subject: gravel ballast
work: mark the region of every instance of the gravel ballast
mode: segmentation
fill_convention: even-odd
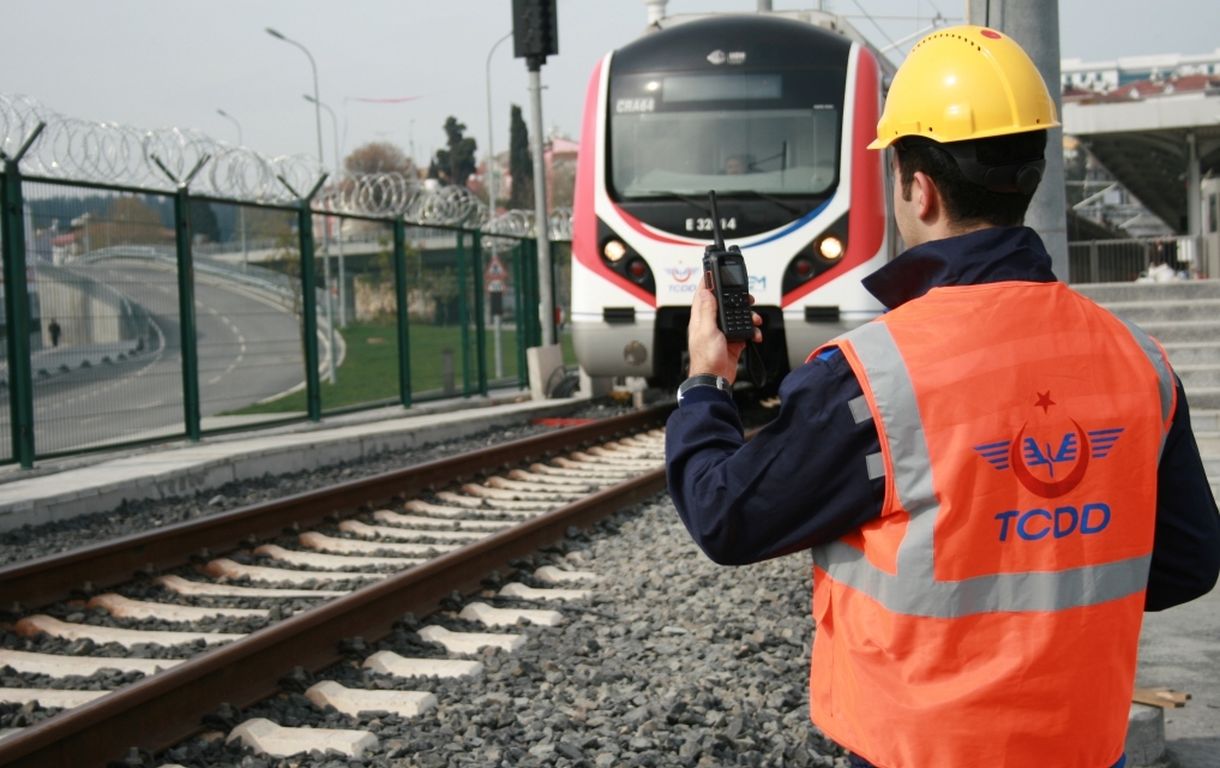
[[[808,718],[808,655],[811,638],[809,561],[800,554],[741,568],[717,567],[692,544],[666,496],[616,516],[588,534],[577,534],[510,573],[494,575],[483,593],[466,599],[523,605],[493,597],[501,582],[525,579],[536,566],[552,563],[601,575],[592,597],[562,606],[566,624],[553,628],[527,626],[491,631],[457,619],[458,600],[439,613],[423,618],[404,617],[392,635],[378,643],[353,642],[347,662],[313,675],[300,670],[286,682],[283,695],[240,712],[225,709],[210,719],[215,731],[159,756],[160,761],[199,767],[225,765],[265,768],[295,766],[631,766],[845,766],[845,757],[815,731]],[[359,664],[377,649],[418,656],[425,647],[414,631],[432,622],[454,630],[525,632],[531,639],[519,652],[485,652],[476,657],[485,665],[482,677],[464,681],[401,680],[367,672]],[[314,754],[280,759],[255,756],[222,740],[231,727],[251,717],[265,717],[282,725],[368,729],[380,739],[378,747],[356,759]],[[300,693],[323,678],[353,687],[431,690],[439,699],[438,709],[409,721],[387,714],[357,718],[314,706]]]

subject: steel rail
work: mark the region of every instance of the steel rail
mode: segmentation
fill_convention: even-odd
[[[130,580],[141,573],[158,572],[183,565],[198,557],[214,557],[245,545],[250,540],[280,535],[284,530],[310,526],[348,510],[383,503],[504,466],[661,424],[673,405],[654,408],[565,428],[457,456],[450,457],[161,528],[66,552],[0,568],[0,609],[27,610],[82,593],[86,594]]]
[[[315,671],[341,659],[340,640],[359,636],[373,642],[388,634],[396,621],[405,613],[426,614],[454,592],[473,593],[487,573],[566,536],[571,527],[587,527],[613,512],[653,496],[665,487],[664,469],[657,469],[532,519],[254,633],[241,640],[204,653],[159,674],[144,679],[93,702],[50,719],[0,741],[0,766],[82,768],[121,758],[132,746],[156,750],[173,745],[202,728],[201,718],[225,702],[242,707],[273,694],[281,677],[297,665]],[[668,407],[565,430],[414,468],[420,487],[441,477],[441,467],[460,474],[484,470],[513,456],[532,456],[569,447],[573,442],[602,439],[648,427],[663,418]],[[350,504],[358,490],[381,494],[390,480],[401,483],[406,470],[346,484],[343,493],[318,492],[293,498],[319,504],[328,499]],[[263,504],[256,508],[277,507],[271,514],[278,523],[284,516],[279,504]],[[472,456],[483,457],[479,466]]]

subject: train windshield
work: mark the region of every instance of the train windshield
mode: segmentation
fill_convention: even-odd
[[[700,74],[627,75],[615,80],[611,87],[609,164],[614,190],[618,199],[638,199],[680,195],[703,195],[710,189],[731,196],[733,192],[809,196],[828,194],[837,182],[844,73],[840,70],[823,71],[751,72]]]

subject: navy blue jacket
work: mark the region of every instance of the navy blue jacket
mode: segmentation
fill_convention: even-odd
[[[723,564],[747,564],[787,554],[836,539],[880,515],[884,492],[884,478],[869,480],[865,457],[881,450],[874,420],[856,424],[847,403],[862,394],[862,387],[842,354],[832,350],[790,372],[780,387],[781,403],[777,417],[746,444],[738,412],[729,394],[708,386],[689,390],[667,422],[666,453],[669,490],[679,514],[695,541],[713,561]],[[1161,610],[1210,592],[1220,572],[1220,519],[1191,428],[1188,404],[1179,379],[1177,408],[1159,465],[1155,540],[1146,599],[1147,610]],[[914,247],[864,280],[865,287],[890,309],[940,286],[979,284],[1002,281],[1054,282],[1050,258],[1035,231],[1024,227],[987,229]]]

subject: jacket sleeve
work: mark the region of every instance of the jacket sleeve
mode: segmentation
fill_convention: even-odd
[[[1157,611],[1187,602],[1208,593],[1214,586],[1220,573],[1220,518],[1190,423],[1190,414],[1182,384],[1177,380],[1177,407],[1165,444],[1158,469],[1158,487],[1154,545],[1145,602],[1146,611]]]
[[[670,493],[680,516],[694,540],[714,562],[729,565],[747,564],[783,555],[835,539],[880,515],[885,479],[869,479],[865,457],[879,450],[879,438],[872,422],[855,423],[847,403],[863,392],[842,354],[836,351],[826,359],[816,359],[791,372],[781,384],[781,404],[775,419],[746,443],[737,409],[728,394],[706,386],[689,390],[668,422],[666,434],[667,475]]]

